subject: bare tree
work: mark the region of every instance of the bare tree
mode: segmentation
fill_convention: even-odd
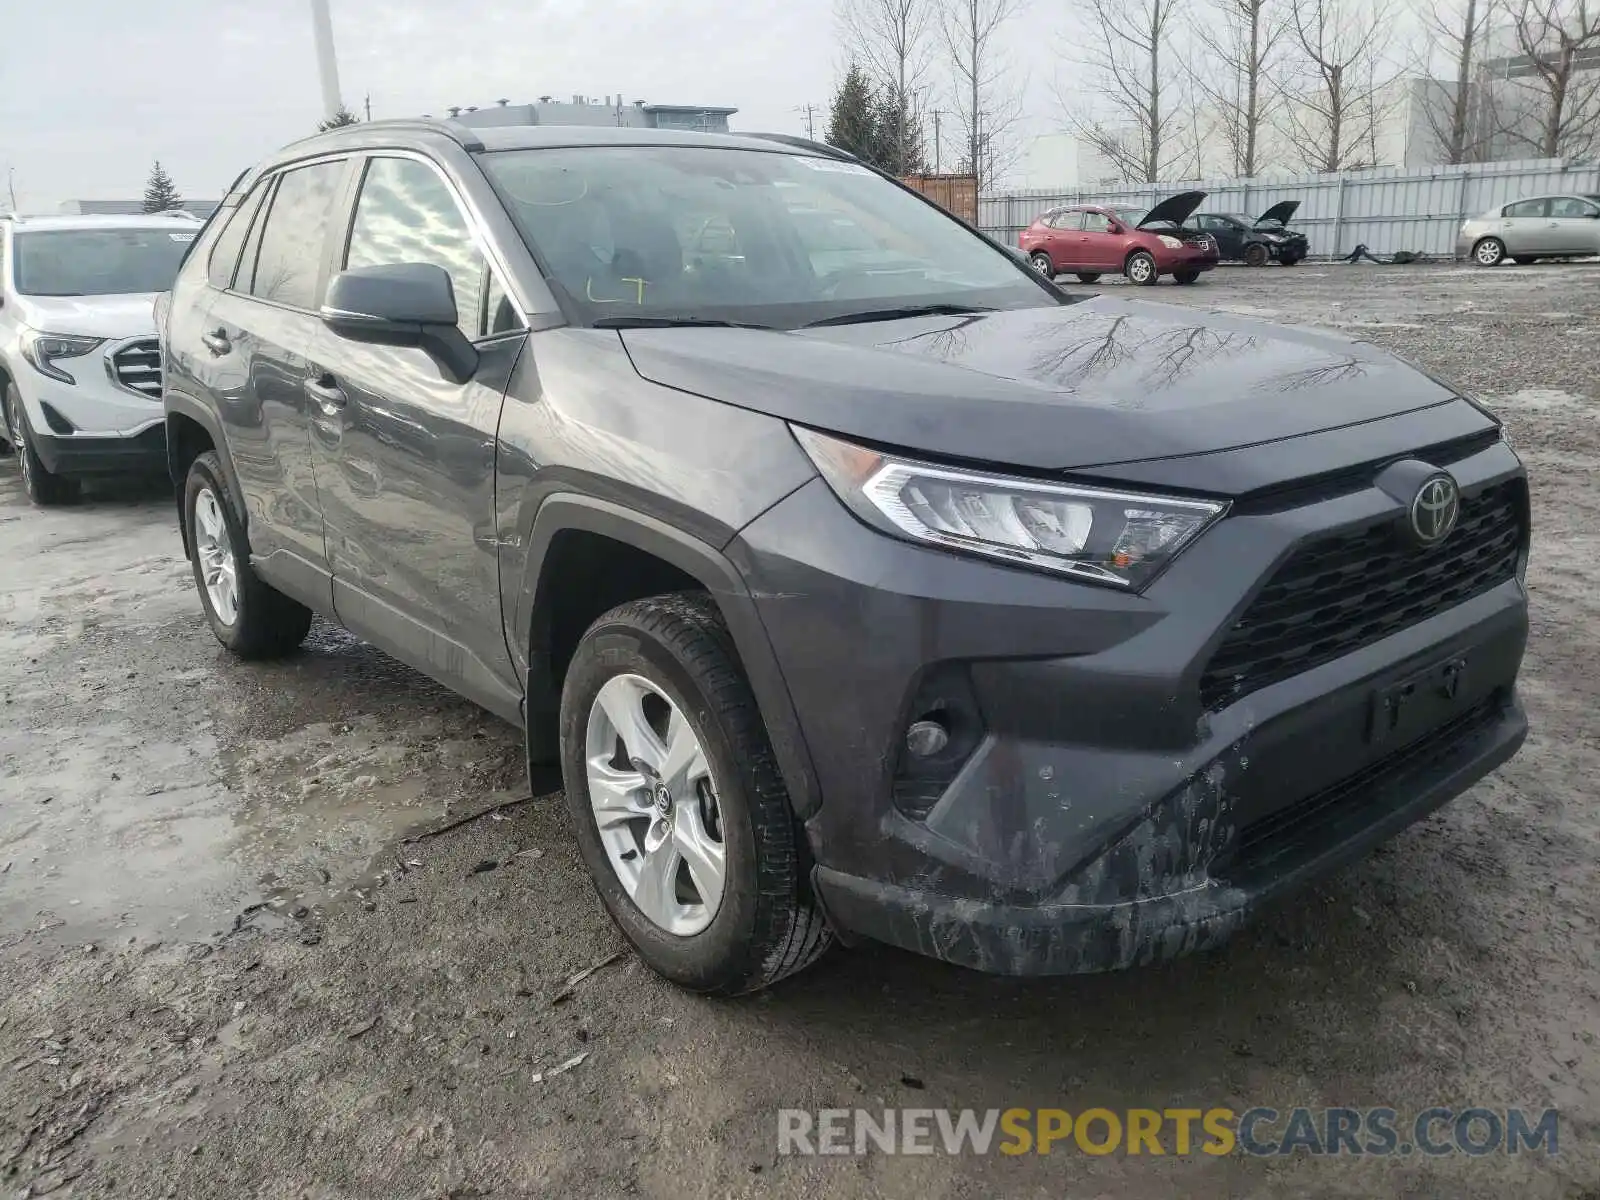
[[[953,115],[962,144],[965,168],[977,176],[980,190],[986,188],[1009,168],[1019,154],[1015,133],[1021,119],[1023,83],[999,45],[999,35],[1008,20],[1019,14],[1023,0],[948,0],[941,23],[951,71]]]
[[[1074,94],[1059,96],[1073,134],[1100,154],[1127,183],[1156,182],[1194,161],[1195,146],[1183,134],[1187,120],[1181,103],[1182,71],[1172,41],[1179,28],[1176,20],[1182,0],[1086,0],[1083,26],[1084,46],[1077,60],[1083,72],[1074,81]]]
[[[1287,78],[1282,110],[1288,132],[1300,150],[1306,165],[1317,171],[1335,171],[1375,165],[1377,129],[1383,113],[1382,92],[1391,80],[1382,62],[1382,45],[1391,23],[1389,0],[1292,0],[1291,21],[1299,71]]]
[[[1509,121],[1501,122],[1502,131],[1546,157],[1583,155],[1600,146],[1600,0],[1518,0],[1510,19],[1519,55],[1499,65],[1506,81],[1533,107],[1532,121],[1523,122],[1528,105],[1507,104]]]
[[[1261,168],[1262,142],[1279,94],[1269,84],[1289,22],[1278,0],[1219,0],[1193,22],[1193,43],[1199,58],[1188,69],[1195,87],[1213,115],[1228,150],[1232,175],[1249,178]]]
[[[887,168],[902,175],[920,167],[921,141],[919,92],[933,58],[933,37],[936,14],[932,0],[838,0],[838,19],[849,55],[863,66],[876,88],[890,94],[896,161]]]
[[[1451,164],[1481,161],[1489,156],[1493,124],[1485,119],[1485,103],[1492,98],[1478,82],[1487,36],[1496,11],[1496,0],[1439,0],[1419,6],[1417,12],[1424,38],[1424,50],[1417,64],[1423,117],[1444,161]],[[1434,66],[1437,59],[1447,60],[1451,71],[1447,78],[1435,74]]]

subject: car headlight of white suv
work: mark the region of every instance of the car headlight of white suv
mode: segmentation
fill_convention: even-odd
[[[55,365],[55,361],[84,356],[106,341],[101,337],[48,333],[31,329],[23,329],[21,336],[20,350],[24,359],[40,373],[52,379],[72,385],[76,385],[76,379],[65,370]]]

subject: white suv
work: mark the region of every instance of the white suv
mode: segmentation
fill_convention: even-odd
[[[42,506],[75,500],[81,478],[163,473],[166,468],[161,364],[152,308],[156,293],[167,290],[201,225],[191,214],[175,212],[148,216],[0,216],[0,436],[17,452],[24,485],[31,499]]]

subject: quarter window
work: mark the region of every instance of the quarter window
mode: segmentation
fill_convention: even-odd
[[[518,326],[520,322],[492,274],[465,218],[445,182],[433,168],[415,159],[375,158],[369,163],[356,209],[345,261],[346,268],[426,262],[441,267],[450,275],[461,330],[470,340]]]
[[[303,309],[318,307],[317,289],[326,230],[345,163],[333,160],[283,172],[261,231],[248,291],[259,298]],[[244,273],[242,269],[238,278],[243,291]]]

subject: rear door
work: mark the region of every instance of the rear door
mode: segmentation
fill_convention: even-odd
[[[442,267],[451,277],[462,331],[479,348],[479,370],[466,384],[451,383],[427,354],[418,349],[356,343],[328,331],[319,345],[312,390],[319,403],[313,426],[336,612],[348,628],[501,715],[516,720],[522,692],[507,649],[501,619],[495,501],[495,448],[505,384],[526,339],[522,321],[503,289],[455,189],[438,167],[423,157],[395,152],[371,156],[355,196],[346,242],[336,260],[345,268],[424,262]]]
[[[1501,236],[1511,257],[1552,252],[1551,247],[1555,240],[1549,227],[1549,199],[1541,198],[1512,203],[1502,211]]]
[[[1559,197],[1551,200],[1548,224],[1553,252],[1579,255],[1600,254],[1600,206],[1578,197]]]
[[[327,609],[331,596],[321,508],[311,447],[310,404],[304,387],[323,328],[316,314],[325,281],[326,251],[334,230],[333,213],[348,182],[349,159],[340,157],[290,167],[263,181],[236,270],[208,309],[202,340],[213,392],[245,503],[253,562],[262,576],[292,594]],[[220,250],[234,232],[232,222],[219,240]]]
[[[1074,210],[1062,210],[1046,219],[1049,226],[1049,247],[1052,259],[1058,269],[1071,267],[1079,264],[1081,260],[1080,234],[1081,228],[1081,212]]]

